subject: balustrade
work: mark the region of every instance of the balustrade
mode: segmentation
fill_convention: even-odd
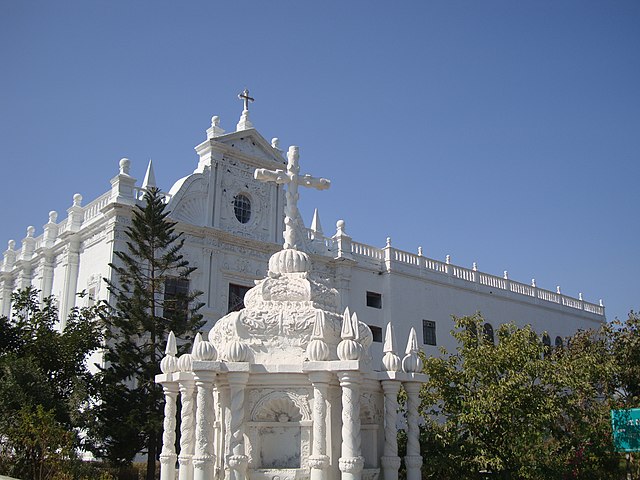
[[[422,256],[421,251],[418,255],[390,247],[391,257],[393,261],[401,264],[417,266],[426,270],[442,274],[449,274],[453,277],[464,281],[477,283],[492,288],[509,291],[516,294],[554,303],[581,310],[598,315],[604,315],[604,307],[546,290],[540,289],[530,285],[514,281],[501,277],[485,273]],[[384,250],[367,244],[351,241],[351,253],[354,255],[369,258],[377,261],[384,260]],[[333,251],[336,242],[331,238],[323,237],[325,245],[328,251]]]

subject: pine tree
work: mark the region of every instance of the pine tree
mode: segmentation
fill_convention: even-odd
[[[162,415],[163,396],[161,387],[154,382],[155,374],[161,373],[159,367],[169,332],[173,331],[185,349],[203,322],[198,310],[204,305],[196,300],[201,292],[189,291],[188,281],[195,268],[190,266],[180,253],[185,243],[181,233],[174,232],[176,223],[169,220],[163,195],[157,188],[151,188],[145,193],[142,204],[134,207],[131,226],[126,229],[127,251],[115,251],[117,262],[110,265],[116,275],[117,281],[107,281],[109,290],[113,297],[111,314],[104,316],[106,335],[105,366],[96,378],[96,404],[94,408],[96,420],[92,433],[102,441],[94,448],[97,454],[117,464],[129,464],[139,452],[147,454],[147,480],[155,479],[155,464],[162,431]]]

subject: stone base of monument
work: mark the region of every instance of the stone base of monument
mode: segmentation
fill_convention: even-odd
[[[198,334],[191,353],[175,358],[175,340],[171,335],[157,380],[164,386],[166,401],[162,457],[169,458],[180,455],[178,478],[190,480],[338,480],[377,480],[381,472],[381,458],[397,458],[397,396],[402,384],[408,395],[408,456],[419,456],[418,427],[419,384],[423,381],[415,331],[411,331],[405,357],[401,360],[394,352],[392,327],[388,324],[383,359],[374,366],[369,349],[372,342],[371,330],[347,309],[341,313],[339,294],[328,282],[314,275],[308,254],[287,247],[271,258],[267,277],[257,283],[245,296],[245,308],[221,318],[204,339]],[[396,480],[399,463],[386,461],[384,466],[385,480]],[[182,403],[179,453],[175,449],[177,400]],[[175,478],[175,465],[164,465],[163,478]],[[419,465],[414,461],[407,469],[413,479],[419,474]]]

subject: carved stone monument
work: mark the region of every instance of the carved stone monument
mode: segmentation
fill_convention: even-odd
[[[298,185],[328,188],[329,180],[298,175],[298,147],[290,147],[287,171],[256,170],[256,179],[287,184],[284,248],[270,257],[268,275],[246,293],[244,309],[221,318],[208,333],[206,339],[196,338],[192,353],[176,358],[175,340],[171,335],[156,381],[164,386],[166,400],[161,470],[162,480],[210,480],[289,480],[300,479],[323,480],[397,479],[400,462],[396,443],[397,395],[402,383],[408,395],[408,445],[406,461],[408,480],[419,480],[422,460],[418,439],[418,392],[422,376],[415,331],[411,331],[405,357],[401,360],[394,351],[392,326],[388,325],[382,363],[378,366],[373,364],[369,350],[373,336],[368,326],[347,309],[341,313],[338,291],[313,272],[309,255],[296,249]],[[177,398],[182,404],[179,448],[176,452]]]

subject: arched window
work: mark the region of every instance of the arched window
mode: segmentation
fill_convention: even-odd
[[[484,332],[484,338],[486,342],[493,344],[495,344],[494,334],[494,330],[491,324],[489,323],[485,323],[483,328]]]
[[[561,337],[559,336],[558,335],[555,339],[555,347],[558,348],[563,348],[563,341]]]
[[[476,323],[471,323],[467,326],[467,330],[469,334],[470,338],[471,345],[475,346],[476,348],[478,345],[478,333],[476,325]]]
[[[242,194],[237,194],[234,199],[234,212],[236,217],[239,222],[244,224],[248,223],[251,217],[251,201],[246,195]]]
[[[551,341],[550,337],[548,333],[544,333],[542,337],[543,348],[544,354],[545,357],[549,355],[551,351]]]

